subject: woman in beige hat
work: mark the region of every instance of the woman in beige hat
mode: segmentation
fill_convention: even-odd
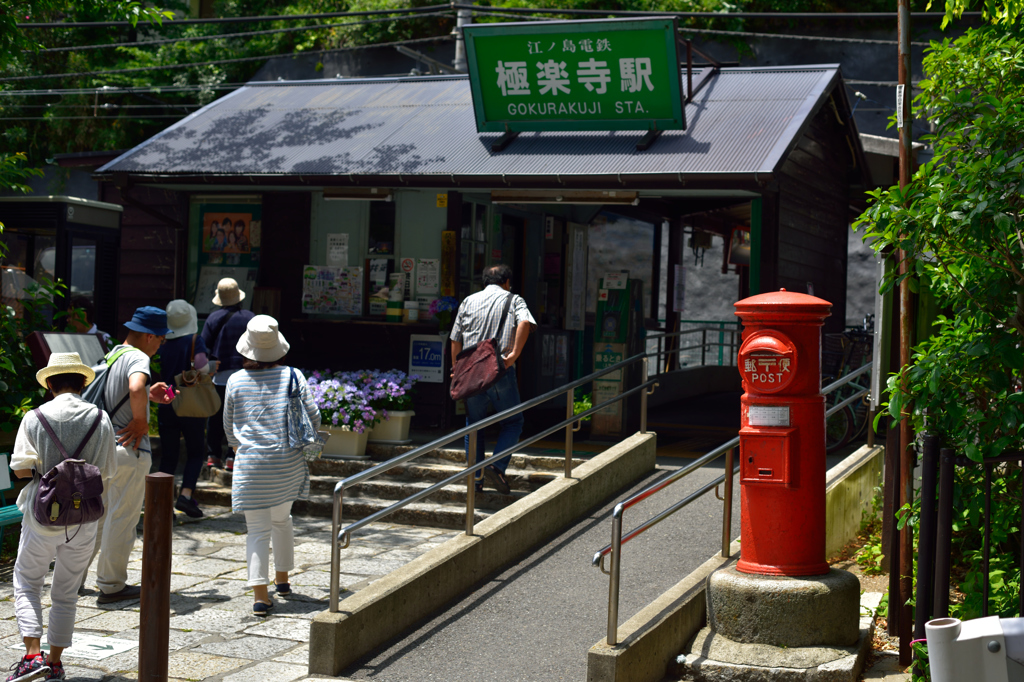
[[[71,454],[82,448],[76,456],[97,467],[106,486],[116,469],[114,432],[108,414],[80,397],[81,390],[95,377],[93,370],[82,363],[78,353],[52,353],[46,367],[36,373],[39,385],[52,391],[54,399],[27,413],[20,424],[10,465],[17,477],[34,479],[20,492],[17,505],[24,515],[14,574],[15,615],[27,654],[14,665],[9,681],[28,680],[45,675],[47,680],[63,680],[65,675],[61,657],[64,649],[71,646],[79,589],[91,559],[97,531],[97,522],[83,523],[69,540],[65,526],[44,526],[35,520],[33,510],[39,479],[64,460],[60,447]],[[54,562],[47,634],[49,653],[45,661],[40,646],[43,632],[41,597],[50,562]]]
[[[206,417],[179,417],[172,404],[160,404],[158,408],[158,429],[161,441],[160,471],[172,475],[176,473],[179,458],[180,440],[184,437],[187,454],[180,493],[175,502],[175,508],[193,518],[203,517],[203,512],[192,496],[202,469],[206,448],[205,443]],[[169,302],[166,307],[168,332],[159,352],[162,380],[172,387],[178,374],[194,368],[202,373],[208,365],[206,344],[198,334],[197,310],[185,300],[177,299]]]
[[[315,429],[320,423],[320,415],[302,373],[280,363],[290,348],[274,317],[259,315],[251,319],[237,344],[237,350],[245,359],[242,370],[229,378],[224,405],[224,428],[229,444],[235,451],[235,464],[232,482],[232,510],[244,513],[247,526],[247,544],[248,584],[254,591],[254,615],[265,616],[273,605],[268,593],[269,575],[269,550],[272,542],[275,565],[276,594],[283,597],[291,593],[287,575],[293,568],[294,537],[290,512],[294,500],[309,498],[309,468],[301,451],[288,445],[288,417],[289,391],[297,393]]]
[[[218,282],[217,291],[211,302],[222,308],[209,315],[203,327],[202,336],[211,357],[219,362],[214,382],[223,405],[225,388],[229,378],[242,367],[243,358],[236,349],[236,344],[244,332],[249,321],[254,317],[254,313],[241,307],[245,297],[245,292],[241,290],[236,280],[229,278],[223,278]],[[218,468],[222,466],[222,450],[224,438],[221,411],[209,419],[207,436],[208,466]],[[230,457],[224,464],[228,470],[232,470],[233,462]]]

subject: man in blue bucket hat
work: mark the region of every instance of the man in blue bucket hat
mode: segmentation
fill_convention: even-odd
[[[115,346],[105,358],[108,367],[104,398],[115,433],[117,470],[105,487],[103,495],[105,514],[98,528],[94,555],[100,553],[96,569],[98,586],[101,593],[97,600],[100,604],[140,598],[140,587],[127,584],[127,564],[137,536],[136,529],[143,506],[146,476],[150,471],[152,459],[149,435],[149,400],[167,405],[173,398],[167,394],[167,383],[159,382],[150,386],[150,358],[157,353],[169,330],[165,310],[150,306],[137,308],[131,320],[125,323],[128,333],[124,343]]]

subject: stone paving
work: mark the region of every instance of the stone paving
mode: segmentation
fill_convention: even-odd
[[[276,606],[267,619],[251,615],[253,596],[246,584],[245,544],[246,530],[243,518],[226,508],[204,507],[205,518],[194,521],[177,513],[172,546],[172,559],[169,676],[172,680],[240,682],[291,682],[308,677],[308,645],[311,619],[328,606],[330,558],[330,519],[294,517],[296,569],[290,574],[293,596],[274,599]],[[341,567],[344,598],[457,534],[453,531],[379,523],[357,531],[350,547],[343,552]],[[94,566],[86,579],[87,591],[79,598],[75,634],[139,641],[139,600],[98,605]],[[64,656],[68,679],[111,682],[137,679],[138,648],[100,660]],[[11,570],[0,576],[0,644],[5,649],[1,664],[15,661],[20,652],[10,648],[21,643],[14,612]],[[141,576],[141,531],[129,565],[129,582],[137,585]],[[45,624],[49,603],[49,577],[43,598]]]

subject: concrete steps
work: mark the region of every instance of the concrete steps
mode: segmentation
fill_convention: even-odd
[[[461,450],[443,449],[395,467],[382,475],[346,489],[342,514],[346,520],[363,518],[464,470],[465,455]],[[412,446],[371,446],[366,450],[372,460],[320,459],[310,464],[310,499],[296,502],[292,510],[297,514],[330,518],[332,511],[332,494],[337,481],[370,468],[401,453],[411,450]],[[478,522],[562,475],[564,460],[558,457],[515,454],[506,473],[512,490],[508,495],[499,494],[488,487],[484,492],[476,494],[475,518]],[[467,491],[464,481],[443,487],[418,502],[410,504],[387,518],[394,523],[456,529],[464,527]],[[195,495],[200,504],[230,505],[231,473],[220,469],[205,469]],[[574,467],[583,460],[573,460]]]

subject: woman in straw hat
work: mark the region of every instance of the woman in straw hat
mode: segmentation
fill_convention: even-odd
[[[48,680],[65,680],[61,657],[64,649],[71,646],[79,587],[90,562],[97,531],[97,522],[84,523],[69,541],[64,526],[43,526],[34,519],[33,508],[39,479],[64,459],[61,452],[35,411],[30,411],[21,421],[10,465],[17,477],[34,479],[20,493],[17,505],[24,515],[18,552],[14,570],[15,613],[26,650],[26,655],[14,664],[8,682],[44,677]],[[78,353],[52,353],[46,367],[36,373],[39,385],[52,391],[54,399],[37,409],[67,452],[73,453],[84,443],[78,457],[99,468],[105,486],[116,470],[114,432],[108,415],[100,409],[97,422],[97,407],[81,398],[80,393],[95,377],[93,370],[82,363]],[[49,647],[48,660],[43,659],[39,640],[43,634],[41,597],[50,562],[54,562],[47,636]]]
[[[206,448],[205,439],[206,417],[179,417],[172,405],[162,404],[158,406],[158,428],[161,440],[161,457],[159,471],[172,475],[176,473],[179,457],[180,439],[184,437],[187,454],[180,493],[175,503],[175,508],[193,518],[200,518],[204,514],[192,496],[202,469]],[[174,385],[175,376],[193,368],[201,372],[208,368],[207,346],[198,333],[197,310],[185,300],[178,299],[169,302],[166,307],[168,331],[159,352],[161,363],[161,376],[168,385]]]
[[[320,425],[320,415],[302,373],[279,363],[290,348],[273,317],[259,314],[250,320],[245,332],[237,342],[237,350],[245,360],[242,369],[228,380],[223,410],[224,429],[230,446],[236,452],[232,486],[232,510],[244,513],[247,526],[246,552],[248,569],[248,585],[254,589],[254,615],[265,616],[274,605],[269,596],[269,550],[272,542],[275,564],[276,595],[290,595],[289,573],[293,568],[294,537],[290,512],[294,500],[309,498],[309,469],[300,450],[288,446],[287,419],[290,386],[297,391],[314,428]]]

